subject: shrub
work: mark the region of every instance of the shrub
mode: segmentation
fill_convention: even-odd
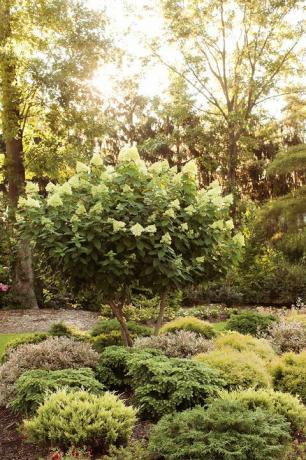
[[[37,370],[28,371],[22,374],[17,381],[15,387],[15,397],[11,404],[12,408],[17,412],[30,413],[34,412],[37,408],[44,400],[47,394],[55,391],[61,387],[77,388],[85,390],[92,393],[100,393],[105,387],[95,379],[94,372],[89,368],[81,368],[79,369],[67,369],[55,371]]]
[[[291,432],[293,436],[299,433],[305,432],[306,428],[306,409],[299,399],[287,393],[278,392],[271,389],[262,389],[256,390],[252,389],[248,389],[243,391],[238,391],[228,392],[222,391],[220,394],[221,399],[227,401],[236,401],[252,410],[258,407],[260,407],[270,412],[276,413],[282,416],[290,425]]]
[[[271,365],[271,370],[274,388],[278,390],[291,393],[300,397],[304,404],[306,404],[306,350],[305,350],[298,354],[291,352],[286,353],[280,357]]]
[[[212,342],[195,333],[183,330],[180,330],[175,333],[169,333],[161,335],[141,338],[136,339],[134,346],[136,348],[151,348],[158,349],[169,357],[188,357],[200,353],[202,353],[213,350],[213,346]]]
[[[253,352],[261,358],[265,360],[271,360],[275,356],[275,352],[268,341],[264,339],[258,339],[250,335],[245,335],[235,332],[230,331],[228,332],[224,332],[214,339],[215,348],[220,349],[228,348],[242,352],[246,351]]]
[[[289,322],[285,321],[281,321],[281,322],[274,324],[270,330],[271,341],[275,349],[278,353],[282,353],[292,351],[297,353],[303,350],[306,346],[306,332],[305,327],[302,322],[292,321]]]
[[[98,364],[99,357],[98,353],[93,350],[89,343],[77,341],[73,339],[65,337],[51,337],[40,343],[36,344],[27,344],[19,347],[0,368],[0,404],[6,402],[11,398],[14,388],[14,384],[23,372],[33,369],[56,370],[74,368],[94,367]]]
[[[253,352],[240,352],[236,350],[223,349],[221,350],[215,350],[206,354],[200,354],[194,357],[193,359],[198,362],[204,363],[213,368],[219,370],[222,376],[227,383],[228,389],[234,389],[239,387],[243,388],[247,388],[251,386],[256,387],[269,387],[271,384],[271,378],[268,372],[265,368],[265,363],[260,357]]]
[[[208,397],[216,394],[218,390],[224,386],[224,382],[220,377],[218,372],[200,363],[193,362],[189,360],[174,358],[169,358],[162,356],[147,358],[135,354],[129,358],[129,374],[132,380],[132,385],[135,391],[134,396],[135,403],[140,409],[140,413],[146,418],[155,420],[168,413],[179,411],[199,405],[205,405]]]
[[[106,347],[101,354],[98,366],[97,365],[96,373],[98,380],[109,389],[116,390],[124,389],[130,385],[131,381],[129,374],[128,376],[129,368],[128,362],[131,355],[134,354],[145,359],[149,357],[155,356],[161,354],[156,350],[139,350],[121,346]]]
[[[177,318],[165,324],[160,330],[160,334],[163,334],[171,332],[176,332],[182,330],[193,332],[198,334],[202,336],[207,339],[210,339],[215,336],[215,332],[211,324],[194,317],[185,317],[181,318]]]
[[[247,310],[236,315],[232,315],[228,321],[226,327],[227,330],[237,331],[243,334],[249,334],[253,335],[260,334],[268,332],[269,327],[278,319],[274,315],[268,314],[262,314],[255,311]]]
[[[126,443],[132,432],[136,418],[136,411],[131,407],[126,407],[123,402],[114,395],[108,392],[98,396],[84,391],[69,391],[62,389],[50,395],[38,409],[36,415],[31,419],[25,420],[23,426],[25,435],[30,441],[67,447],[73,445],[77,447],[90,446],[94,448],[98,447],[106,450],[112,445],[119,446]]]
[[[288,424],[280,415],[271,413],[261,408],[249,409],[236,401],[215,400],[206,411],[202,408],[196,408],[177,414],[173,414],[163,417],[153,429],[151,433],[148,449],[152,459],[177,460],[184,460],[188,459],[203,460],[280,460],[285,451],[287,442],[290,438]]]
[[[16,338],[8,342],[7,343],[5,347],[4,352],[1,358],[1,362],[3,363],[7,361],[11,354],[13,352],[20,346],[27,344],[36,344],[41,342],[47,339],[50,336],[46,333],[37,333],[25,336]]]

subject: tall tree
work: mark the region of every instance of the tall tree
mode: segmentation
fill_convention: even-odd
[[[78,104],[76,97],[84,87],[83,82],[89,79],[99,61],[101,52],[105,53],[108,43],[105,37],[105,17],[101,14],[88,10],[82,1],[74,0],[2,0],[0,6],[0,71],[1,87],[0,92],[2,109],[1,116],[3,136],[5,144],[5,161],[4,168],[6,197],[9,205],[11,223],[14,220],[19,198],[24,193],[25,173],[23,139],[28,120],[37,104],[47,102],[48,106],[55,101],[65,107]],[[15,271],[14,290],[19,303],[26,307],[37,307],[33,284],[33,277],[30,246],[22,236],[18,245]]]
[[[162,0],[164,14],[171,41],[178,47],[183,58],[184,68],[182,72],[178,66],[164,59],[165,64],[184,76],[189,83],[197,91],[199,98],[206,102],[208,110],[213,118],[223,122],[225,133],[224,140],[227,158],[227,191],[234,195],[233,214],[237,200],[237,171],[239,163],[240,142],[246,127],[258,105],[272,97],[279,92],[280,76],[294,72],[296,68],[296,54],[304,29],[299,13],[301,2],[297,0],[283,1],[267,0],[263,1],[251,0],[187,0],[183,1],[173,0]],[[296,20],[292,21],[295,13]]]

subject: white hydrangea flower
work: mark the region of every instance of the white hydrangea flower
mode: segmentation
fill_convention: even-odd
[[[165,244],[170,245],[172,241],[170,234],[168,232],[164,234],[161,239],[160,242]]]
[[[92,165],[98,167],[103,165],[103,160],[100,154],[96,153],[92,156],[92,158],[90,162]]]
[[[78,176],[75,175],[71,177],[68,181],[68,182],[72,188],[78,188],[80,185],[80,181]]]
[[[56,185],[54,183],[50,182],[49,182],[46,187],[46,191],[50,193],[51,192],[52,192],[56,189]]]
[[[72,195],[72,190],[71,185],[67,182],[65,182],[59,189],[59,193],[65,195]]]
[[[196,160],[192,160],[188,162],[183,166],[182,171],[183,174],[187,174],[191,176],[192,177],[196,177],[198,172]]]
[[[163,214],[165,216],[173,218],[175,217],[175,212],[173,208],[170,208],[166,210]]]
[[[137,223],[133,225],[130,229],[133,235],[136,237],[140,236],[144,231],[145,230],[143,226],[141,224]]]
[[[96,197],[108,191],[108,189],[106,185],[104,184],[98,184],[100,185],[92,186],[91,189],[91,193],[93,197]]]
[[[183,223],[183,225],[182,223],[180,227],[183,231],[187,231],[188,229],[189,228],[187,223]]]
[[[75,213],[78,215],[82,215],[87,213],[86,209],[83,203],[81,202],[80,201],[77,205],[77,207]]]
[[[37,183],[29,182],[27,182],[26,185],[25,189],[27,194],[29,195],[31,194],[35,194],[39,192],[39,187]]]
[[[50,196],[49,196],[47,200],[47,202],[48,206],[53,207],[59,207],[63,205],[63,202],[59,194],[54,194]]]
[[[180,209],[180,203],[178,199],[173,200],[170,204],[170,207],[176,209]]]
[[[124,193],[127,193],[132,191],[132,189],[129,185],[125,184],[123,187],[123,189],[122,189]]]
[[[124,229],[126,227],[126,223],[122,221],[114,220],[116,219],[110,219],[112,220],[113,230],[115,233],[119,231]]]
[[[195,211],[195,209],[193,205],[189,205],[189,206],[185,208],[185,212],[189,215],[192,215]]]
[[[150,225],[146,227],[145,226],[145,231],[149,233],[156,233],[157,229],[155,224],[151,224],[153,225]]]
[[[226,221],[225,224],[226,228],[230,230],[232,230],[234,227],[233,221],[234,220],[230,219]]]
[[[76,171],[78,174],[81,173],[89,173],[90,169],[87,165],[79,161],[77,161],[76,167]]]
[[[119,153],[118,158],[118,162],[136,162],[140,160],[140,157],[136,145],[131,146],[133,147],[124,147]]]

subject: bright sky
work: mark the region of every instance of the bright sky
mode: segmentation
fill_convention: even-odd
[[[150,97],[163,94],[166,90],[168,86],[168,71],[166,67],[159,63],[149,63],[144,66],[140,60],[149,54],[146,43],[155,37],[160,37],[163,25],[163,21],[158,0],[87,0],[89,6],[95,9],[106,9],[107,16],[110,18],[113,37],[118,45],[125,50],[125,57],[120,72],[115,65],[110,65],[104,66],[97,71],[93,81],[94,86],[107,98],[110,98],[116,94],[115,82],[120,76],[125,77],[136,75],[141,75],[140,92],[144,95]],[[275,117],[280,117],[283,104],[282,98],[270,99],[267,108]],[[173,50],[165,47],[162,51],[165,57],[173,60]]]

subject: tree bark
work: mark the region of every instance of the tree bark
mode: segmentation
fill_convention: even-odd
[[[154,331],[154,335],[158,335],[159,330],[161,327],[163,322],[165,309],[167,304],[166,301],[167,297],[168,289],[166,289],[161,293],[160,300],[159,312],[158,317],[155,326]]]
[[[122,311],[123,306],[121,305],[117,305],[113,302],[111,302],[110,305],[113,313],[117,320],[119,321],[121,334],[124,345],[128,347],[132,347],[133,343],[132,339],[128,330],[128,328],[124,317]]]

